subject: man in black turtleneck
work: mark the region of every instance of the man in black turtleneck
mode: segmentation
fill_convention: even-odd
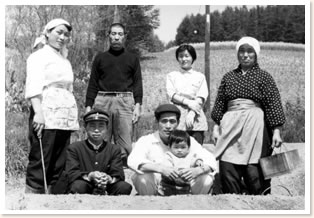
[[[126,33],[124,25],[120,23],[114,23],[110,26],[109,35],[110,48],[108,51],[101,53],[96,56],[92,65],[92,69],[86,95],[86,112],[89,112],[93,108],[100,108],[110,113],[110,119],[107,138],[109,142],[113,136],[115,144],[120,145],[122,152],[122,156],[125,166],[126,164],[126,160],[132,149],[132,124],[136,123],[140,116],[143,93],[141,69],[139,59],[133,54],[125,50],[124,46],[126,38]]]

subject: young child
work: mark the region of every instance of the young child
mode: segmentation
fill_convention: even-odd
[[[183,169],[195,167],[203,167],[203,159],[196,154],[190,152],[190,138],[189,134],[185,131],[181,130],[174,130],[170,135],[169,142],[169,146],[170,150],[166,152],[165,165],[172,167],[177,168],[180,176],[180,169]],[[180,177],[176,179],[172,180],[163,176],[162,177],[160,190],[165,196],[183,194],[190,194],[191,188],[191,183],[194,181],[186,181]]]

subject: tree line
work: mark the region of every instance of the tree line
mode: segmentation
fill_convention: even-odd
[[[27,106],[24,97],[24,87],[26,76],[26,59],[33,51],[32,47],[35,40],[40,34],[46,24],[51,20],[55,18],[62,18],[70,22],[73,27],[71,35],[71,43],[68,57],[72,65],[76,80],[81,81],[87,81],[90,70],[91,63],[96,54],[108,48],[108,31],[110,24],[114,21],[115,13],[115,5],[10,5],[5,7],[5,50],[6,54],[5,65],[5,72],[6,105],[8,110],[13,110],[17,111],[26,110]],[[127,29],[127,38],[126,45],[127,49],[138,54],[139,56],[145,52],[156,51],[153,47],[158,45],[159,39],[153,32],[159,25],[159,9],[155,9],[153,5],[118,5],[117,10],[119,14],[119,21],[125,25]]]
[[[6,102],[10,105],[23,105],[25,101],[23,96],[26,73],[25,64],[27,58],[32,51],[32,46],[35,39],[40,34],[44,27],[51,19],[60,17],[69,21],[73,25],[72,38],[72,46],[69,51],[69,57],[75,72],[75,78],[83,81],[88,78],[91,62],[97,53],[108,49],[108,38],[107,31],[115,16],[115,5],[10,5],[5,7],[5,39],[6,57],[5,61],[6,70],[5,74]],[[244,35],[250,35],[262,41],[278,41],[304,43],[305,39],[305,6],[270,6],[264,7],[258,6],[249,10],[245,5],[240,8],[227,7],[222,13],[215,11],[211,13],[211,33],[210,37],[211,41],[237,40]],[[126,25],[127,31],[127,42],[126,47],[140,56],[147,52],[156,52],[163,51],[165,47],[153,30],[159,27],[159,10],[152,5],[117,5],[120,21]],[[185,17],[177,29],[176,39],[167,44],[166,48],[186,42],[204,42],[205,34],[205,15],[198,14]]]
[[[245,5],[241,7],[234,7],[227,6],[223,12],[215,11],[210,14],[210,41],[236,41],[243,36],[248,35],[256,38],[261,41],[268,42],[278,41],[296,43],[305,43],[305,5],[281,5],[257,6],[249,10]],[[206,19],[205,14],[199,14],[195,15],[187,15],[182,21],[178,27],[176,36],[174,41],[169,42],[166,47],[170,47],[174,45],[179,45],[183,43],[193,43],[204,42],[205,36],[205,29]]]

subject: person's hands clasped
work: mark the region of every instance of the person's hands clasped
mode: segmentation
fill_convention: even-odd
[[[110,184],[112,181],[113,180],[111,176],[103,172],[95,171],[88,173],[88,177],[90,181],[94,182],[95,186],[97,186],[99,188],[106,188],[107,184]]]
[[[44,128],[45,124],[44,116],[42,112],[43,111],[38,111],[40,112],[36,112],[33,119],[33,123],[32,124],[34,129],[37,133],[38,138],[41,138],[42,136],[42,132]]]
[[[184,99],[184,104],[186,104],[189,108],[189,109],[193,110],[196,114],[200,114],[202,109],[201,103],[200,105],[198,101],[199,100]]]

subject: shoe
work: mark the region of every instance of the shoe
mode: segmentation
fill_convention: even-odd
[[[125,169],[129,168],[128,167],[127,162],[127,156],[122,156],[122,159],[121,157],[122,161],[124,170]]]
[[[32,186],[26,185],[25,186],[25,194],[45,194],[44,190],[42,189],[37,189],[30,187]]]

